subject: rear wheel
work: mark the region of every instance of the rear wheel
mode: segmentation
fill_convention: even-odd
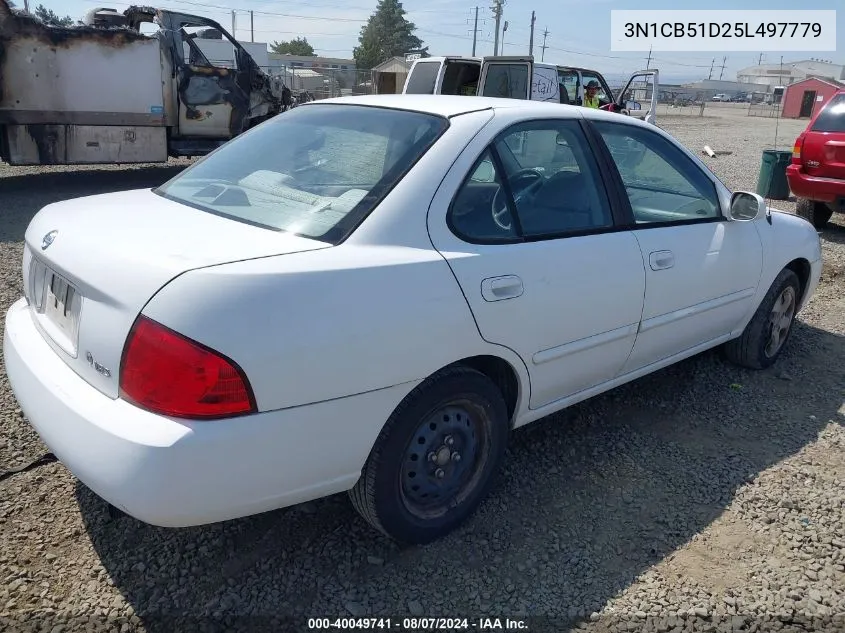
[[[504,458],[509,428],[506,404],[497,386],[482,373],[469,368],[455,367],[443,371],[427,380],[408,395],[386,423],[363,469],[361,477],[349,494],[354,507],[372,526],[398,541],[416,544],[430,542],[450,532],[471,515],[488,492]]]
[[[791,334],[800,296],[800,282],[796,274],[791,269],[784,269],[777,277],[741,336],[725,344],[725,352],[728,359],[739,365],[754,369],[764,369],[772,365],[778,358]]]
[[[815,228],[820,229],[824,228],[832,216],[833,210],[825,203],[813,201],[805,198],[799,198],[796,203],[796,215],[802,217],[810,222]]]

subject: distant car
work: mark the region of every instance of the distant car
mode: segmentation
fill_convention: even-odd
[[[845,89],[841,89],[813,116],[806,129],[795,140],[791,162],[787,167],[786,176],[791,190],[796,197],[796,213],[809,221],[817,228],[824,228],[835,212],[845,212]]]
[[[740,366],[766,369],[781,355],[797,314],[814,293],[821,269],[820,239],[811,225],[794,215],[770,211],[756,193],[731,193],[696,156],[656,126],[600,110],[520,100],[412,95],[376,95],[305,103],[245,133],[157,188],[86,197],[48,205],[35,216],[25,234],[23,297],[8,310],[3,350],[8,377],[23,410],[48,447],[84,484],[127,514],[159,526],[192,526],[249,515],[345,491],[368,523],[401,542],[422,543],[444,535],[468,517],[489,491],[502,465],[510,430],[718,345]]]
[[[725,102],[729,101],[729,97],[725,94],[719,93],[721,94],[717,94],[712,97],[712,101],[717,102]]]

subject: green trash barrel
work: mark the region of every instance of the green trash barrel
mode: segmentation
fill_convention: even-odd
[[[790,191],[786,175],[786,167],[791,162],[792,151],[764,150],[762,156],[762,161],[756,189],[757,194],[767,199],[784,200],[789,199]]]

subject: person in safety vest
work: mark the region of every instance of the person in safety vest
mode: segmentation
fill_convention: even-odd
[[[584,106],[598,109],[602,105],[603,105],[597,95],[598,90],[600,86],[597,81],[591,80],[586,84],[585,89]]]

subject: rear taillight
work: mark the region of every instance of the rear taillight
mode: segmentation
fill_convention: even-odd
[[[138,317],[129,334],[122,358],[120,372],[120,394],[122,398],[144,409],[167,416],[195,419],[212,419],[246,414],[256,412],[255,400],[247,379],[240,367],[224,356],[142,315]]]
[[[800,165],[802,164],[801,159],[801,155],[804,142],[804,136],[803,134],[797,138],[794,144],[793,149],[791,160],[791,164]]]

